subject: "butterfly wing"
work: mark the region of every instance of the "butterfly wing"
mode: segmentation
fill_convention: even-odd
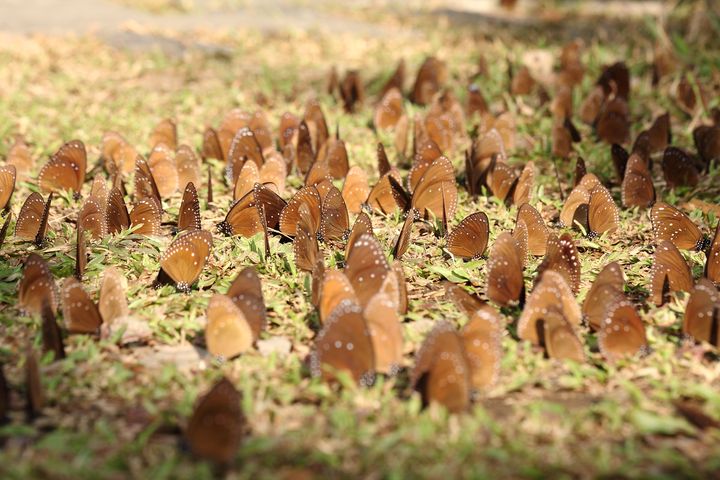
[[[489,235],[489,221],[487,215],[483,212],[476,212],[463,219],[453,231],[447,236],[447,248],[450,253],[458,257],[468,259],[473,259],[478,258],[483,255],[487,247]]]
[[[96,305],[84,290],[81,283],[73,277],[70,277],[65,280],[62,290],[62,306],[63,316],[69,333],[96,334],[99,330],[102,323],[102,319]]]

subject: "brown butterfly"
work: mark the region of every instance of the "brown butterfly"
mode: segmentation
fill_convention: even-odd
[[[518,213],[516,219],[516,223],[524,222],[526,226],[528,235],[528,251],[531,255],[538,256],[544,256],[546,252],[547,242],[549,231],[540,213],[529,203],[525,203],[518,209]]]
[[[379,178],[375,186],[371,189],[366,202],[371,209],[387,215],[392,213],[399,208],[405,212],[410,203],[410,198],[400,184],[399,175],[396,170],[392,170]]]
[[[628,68],[624,62],[615,62],[617,63],[605,67],[602,72],[596,83],[603,88],[606,95],[614,92],[618,97],[627,101],[629,99],[630,87],[630,73]]]
[[[30,172],[34,167],[34,162],[29,148],[22,135],[16,135],[13,143],[7,151],[6,164],[13,165],[16,169],[18,177],[22,180],[28,179]]]
[[[650,128],[641,132],[636,139],[632,149],[632,153],[641,153],[646,157],[653,153],[665,150],[672,142],[672,138],[670,122],[670,114],[667,112],[656,118]]]
[[[714,284],[707,279],[700,279],[696,284],[691,292],[686,308],[684,316],[682,329],[685,334],[698,341],[706,342],[716,347],[720,347],[720,339],[718,335],[718,331],[720,320],[720,295]]]
[[[81,283],[73,277],[69,277],[64,282],[62,290],[62,308],[64,320],[69,333],[94,334],[98,333],[102,323],[102,318],[95,304],[83,288]]]
[[[75,266],[74,277],[81,281],[84,274],[88,259],[87,256],[87,250],[85,233],[83,229],[76,225]]]
[[[297,134],[300,121],[296,116],[289,112],[286,112],[281,115],[278,131],[278,140],[281,151],[284,151],[286,146],[292,146],[297,139]]]
[[[32,420],[41,415],[46,402],[42,384],[41,376],[37,358],[31,344],[28,344],[25,356],[25,384],[26,411],[28,419]]]
[[[367,175],[364,170],[357,166],[353,166],[349,170],[345,179],[342,190],[342,196],[346,204],[348,211],[355,214],[360,213],[362,206],[368,198],[370,191]]]
[[[398,306],[395,292],[380,291],[370,299],[363,312],[373,346],[375,372],[391,375],[396,375],[400,368],[403,352],[403,339],[402,328],[398,314]],[[386,276],[386,281],[392,289],[398,287],[393,274]]]
[[[221,160],[225,160],[224,151],[220,143],[218,132],[211,127],[207,127],[204,132],[201,150],[201,155],[204,160],[210,158]]]
[[[563,46],[560,56],[560,83],[566,86],[572,87],[581,83],[585,70],[581,60],[581,46],[579,40],[574,40]]]
[[[630,131],[630,127],[629,108],[626,99],[618,95],[608,99],[602,106],[598,115],[595,121],[595,130],[598,137],[602,140],[609,144],[623,144],[629,139]]]
[[[179,189],[179,178],[177,165],[173,155],[173,150],[167,145],[161,142],[153,148],[147,160],[147,164],[154,180],[158,192],[161,198],[166,198],[174,194]]]
[[[430,213],[437,218],[443,218],[443,207],[447,218],[453,218],[457,205],[457,188],[452,164],[447,157],[442,156],[434,160],[423,174],[412,194],[410,206],[419,212],[420,217],[427,218]]]
[[[16,167],[13,165],[0,165],[0,209],[3,210],[8,211],[10,207],[10,200],[14,191],[16,179]]]
[[[672,206],[664,202],[656,202],[651,209],[650,215],[655,241],[669,240],[677,247],[681,249],[688,250],[702,251],[706,249],[709,244],[709,239],[703,235],[701,231],[689,217],[679,210]]]
[[[453,327],[447,321],[439,321],[427,336],[421,347],[416,354],[415,365],[412,371],[410,380],[413,389],[421,393],[424,405],[435,404],[443,405],[450,413],[458,413],[468,410],[470,406],[471,382],[471,369],[463,343],[463,339]]]
[[[38,183],[42,191],[51,193],[63,190],[72,190],[78,198],[85,178],[87,163],[87,159],[85,146],[80,140],[73,140],[64,144],[60,148],[41,169],[38,176]]]
[[[668,188],[674,188],[680,186],[688,186],[693,187],[697,185],[700,179],[700,170],[691,156],[686,152],[676,147],[666,147],[662,162],[663,172]]]
[[[98,309],[104,324],[111,324],[116,320],[125,317],[129,315],[129,311],[126,294],[126,288],[123,283],[123,277],[119,270],[113,267],[104,268],[102,281],[99,294]]]
[[[133,171],[135,165],[135,161],[138,156],[138,152],[123,136],[116,132],[112,131],[108,131],[103,136],[101,142],[101,156],[104,162],[106,170],[112,174],[118,172],[123,175],[127,174]]]
[[[606,233],[612,233],[619,227],[619,210],[607,188],[599,184],[590,189],[586,188],[582,183],[574,188],[566,201],[560,216],[560,223],[565,226],[574,226],[577,222],[587,233],[590,239]]]
[[[607,308],[607,313],[598,332],[598,346],[604,357],[610,361],[620,358],[649,352],[644,326],[636,308],[627,300],[621,299]]]
[[[321,160],[327,165],[328,175],[335,179],[340,179],[345,178],[349,169],[349,165],[347,149],[345,143],[340,137],[339,126],[336,131],[335,137],[328,138],[316,155],[316,163]],[[306,184],[310,183],[306,179]]]
[[[489,221],[487,215],[483,212],[476,212],[463,219],[453,231],[448,234],[447,239],[447,249],[453,255],[465,259],[476,259],[481,257],[484,253],[488,244],[489,232]]]
[[[252,328],[242,311],[229,297],[221,294],[216,294],[211,297],[207,311],[207,322],[205,330],[205,338],[208,351],[213,355],[229,360],[249,350],[252,346],[254,339]]]
[[[175,156],[175,163],[177,168],[178,182],[179,187],[191,183],[199,185],[200,183],[200,167],[198,159],[194,151],[187,145],[182,144],[177,148]]]
[[[359,300],[360,306],[364,308],[372,296],[380,290],[386,276],[391,269],[377,239],[371,234],[363,233],[350,247],[346,260],[344,272],[353,286]]]
[[[570,234],[564,233],[559,239],[554,233],[550,233],[547,240],[546,254],[538,268],[538,279],[542,278],[543,273],[551,269],[557,272],[563,277],[574,293],[578,292],[580,284],[581,267],[579,253],[575,244]]]
[[[259,338],[260,333],[265,329],[266,323],[266,312],[261,283],[261,282],[254,267],[246,267],[237,276],[229,288],[226,294],[236,305],[243,313],[251,328],[255,339]]]
[[[268,229],[278,229],[281,213],[286,208],[286,202],[267,186],[258,183],[245,196],[233,203],[224,220],[217,225],[218,230],[223,234],[228,236],[235,235],[240,235],[244,237],[251,237],[256,234],[264,231],[261,217],[263,213]]]
[[[361,235],[366,234],[373,235],[373,229],[371,220],[367,213],[361,212],[357,217],[348,237],[346,246],[345,257],[347,257],[351,248],[360,237]]]
[[[403,97],[401,91],[397,88],[393,87],[383,94],[382,98],[376,107],[373,120],[373,124],[377,130],[388,130],[396,127],[401,118],[404,114],[403,103]]]
[[[341,302],[348,300],[359,305],[359,301],[352,285],[346,275],[340,270],[327,270],[322,275],[322,279],[316,282],[319,288],[318,303],[317,307],[320,321],[324,322]],[[314,271],[313,276],[321,273],[318,271]]]
[[[178,231],[201,230],[201,225],[200,208],[198,195],[193,183],[188,183],[185,188],[180,209],[178,214],[177,227]]]
[[[425,105],[429,104],[436,93],[442,88],[446,81],[447,77],[447,68],[445,63],[433,56],[426,58],[418,71],[417,76],[411,94],[410,99],[415,103],[419,105]]]
[[[3,245],[9,228],[10,222],[13,216],[11,212],[9,212],[4,221],[2,227],[0,227],[0,248]]]
[[[402,93],[405,80],[405,63],[404,59],[400,59],[393,74],[388,78],[380,92],[379,96],[382,98],[392,89],[394,88]]]
[[[19,213],[15,227],[15,235],[21,239],[33,241],[37,246],[41,246],[45,240],[47,229],[50,207],[52,201],[53,193],[49,195],[47,201],[43,201],[42,196],[36,192],[32,192],[25,201]]]
[[[241,407],[241,395],[227,378],[222,378],[206,393],[197,402],[184,434],[185,439],[194,455],[214,462],[223,465],[231,463],[237,452],[245,433],[246,420]]]
[[[150,148],[153,149],[158,145],[162,144],[171,149],[175,150],[177,146],[177,128],[175,120],[168,118],[162,120],[158,123],[150,134],[149,141]]]
[[[318,238],[320,241],[341,240],[346,240],[350,232],[348,211],[341,192],[335,186],[330,186],[329,191],[325,194],[321,204],[320,213],[321,217],[318,232]]]
[[[568,359],[582,361],[585,357],[581,343],[575,333],[575,329],[581,319],[581,311],[565,278],[559,272],[548,270],[542,273],[539,281],[528,298],[527,302],[518,322],[518,336],[522,339],[544,347],[548,355],[553,358]]]
[[[628,207],[636,206],[645,208],[651,205],[655,202],[656,194],[650,171],[647,166],[647,162],[637,154],[633,153],[628,160],[621,188],[621,196],[623,206]]]
[[[623,291],[625,282],[622,270],[617,262],[611,262],[605,266],[597,276],[586,296],[582,307],[583,315],[590,327],[594,330],[600,330],[603,321],[606,317],[608,307],[625,298]]]
[[[719,157],[720,159],[720,124],[716,124],[711,126],[705,125],[700,125],[693,130],[693,138],[698,154],[706,166],[709,165],[713,162],[716,162]]]
[[[495,157],[488,169],[486,179],[487,185],[495,197],[508,204],[512,203],[519,206],[530,201],[531,193],[534,186],[534,162],[528,162],[519,176],[515,172],[507,163],[501,161],[499,157]]]
[[[479,298],[479,296],[470,293],[461,286],[444,280],[443,284],[445,288],[445,298],[451,301],[461,312],[469,317],[472,317],[476,311],[483,309],[493,309],[488,304]]]
[[[191,286],[199,277],[210,255],[212,244],[212,233],[202,230],[193,230],[183,233],[173,241],[160,258],[161,275],[166,274],[180,292],[189,293]]]
[[[313,377],[321,377],[328,382],[337,381],[339,375],[347,376],[356,383],[362,386],[368,386],[374,384],[375,372],[375,355],[371,335],[362,310],[358,305],[346,299],[338,305],[323,323],[323,327],[315,339],[315,346],[310,358],[310,367]]]
[[[54,361],[65,358],[65,353],[61,330],[57,322],[51,304],[46,298],[42,304],[41,310],[42,326],[42,337],[43,353],[52,352]]]
[[[407,185],[410,193],[414,192],[418,184],[427,170],[435,160],[439,159],[443,154],[438,145],[432,139],[419,140],[416,134],[414,147],[413,164],[408,174]],[[379,165],[381,164],[380,147],[378,147],[378,155]],[[382,152],[384,155],[384,148]]]
[[[83,204],[77,218],[77,227],[84,232],[89,232],[92,238],[96,240],[101,239],[107,234],[107,227],[106,212],[103,204],[102,205],[91,196]]]
[[[662,240],[657,245],[654,257],[653,267],[651,273],[651,289],[653,301],[658,307],[665,303],[665,299],[668,293],[676,291],[688,291],[692,289],[693,283],[693,277],[689,266],[675,245],[670,240]]]
[[[499,305],[505,306],[515,302],[524,303],[525,289],[523,274],[524,260],[521,247],[511,234],[503,232],[496,239],[491,250],[487,263],[487,297]]]
[[[706,256],[707,258],[704,273],[705,277],[712,281],[714,283],[720,285],[720,223],[718,223],[714,236]]]
[[[393,249],[392,254],[394,259],[399,259],[407,250],[410,244],[413,223],[418,214],[416,210],[412,209],[406,214],[406,216]]]
[[[151,198],[161,207],[162,203],[160,194],[152,172],[146,161],[141,157],[137,157],[135,165],[134,190],[134,199],[137,202],[145,198]]]
[[[105,210],[105,215],[106,229],[107,233],[112,234],[118,233],[125,229],[129,228],[130,224],[130,217],[122,194],[118,188],[112,188],[108,196],[107,203]]]
[[[131,226],[136,227],[134,233],[151,236],[156,236],[160,235],[160,229],[162,213],[162,209],[155,199],[148,197],[137,201],[129,215]]]
[[[232,141],[228,155],[227,164],[227,178],[229,184],[234,185],[236,182],[242,167],[246,161],[253,161],[259,169],[265,161],[261,146],[250,128],[244,127],[237,131]]]
[[[349,70],[339,85],[340,94],[343,101],[344,110],[349,113],[354,112],[357,104],[361,104],[364,99],[364,89],[358,70]]]
[[[311,220],[308,226],[310,228],[312,235],[315,235],[320,226],[321,214],[321,206],[322,200],[317,188],[314,186],[305,186],[294,195],[283,209],[280,215],[279,224],[279,228],[281,232],[292,237],[296,234],[296,227],[299,220],[300,207],[304,204],[307,205]]]
[[[469,118],[476,113],[481,114],[488,114],[489,110],[487,103],[482,93],[478,84],[473,82],[468,85],[467,90],[467,94],[466,113]]]
[[[313,142],[312,144],[314,152],[318,152],[328,139],[330,135],[325,116],[319,103],[316,99],[312,99],[307,102],[303,118],[307,125],[310,131]]]
[[[317,236],[313,226],[314,219],[309,207],[306,203],[302,203],[298,210],[298,220],[295,231],[295,237],[293,241],[293,251],[295,255],[295,262],[298,269],[311,272],[315,266],[320,256]]]

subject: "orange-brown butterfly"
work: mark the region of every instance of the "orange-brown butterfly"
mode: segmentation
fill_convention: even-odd
[[[418,214],[413,208],[407,214],[397,238],[392,253],[394,259],[399,259],[407,250],[410,244],[412,228],[415,219]]]
[[[300,219],[300,206],[307,205],[311,220],[308,226],[311,230],[313,235],[317,232],[320,226],[321,216],[321,206],[322,200],[317,188],[314,186],[305,186],[294,195],[283,209],[280,215],[279,224],[279,228],[282,233],[291,236],[295,236],[297,223]]]
[[[96,240],[101,239],[107,234],[107,227],[105,206],[101,204],[92,197],[89,197],[83,204],[77,218],[77,227],[84,232],[89,232],[92,238]]]
[[[709,244],[709,240],[688,216],[676,208],[664,202],[656,202],[651,209],[650,215],[655,241],[669,240],[677,247],[681,249],[688,250],[702,251],[706,249]]]
[[[161,207],[155,199],[148,197],[137,201],[129,215],[131,226],[138,226],[133,232],[140,234],[151,236],[156,236],[160,234],[162,211]]]
[[[61,331],[56,319],[49,301],[45,300],[42,305],[41,310],[42,325],[41,329],[42,333],[42,337],[43,353],[52,352],[54,361],[65,358],[65,351]]]
[[[401,91],[396,88],[391,88],[384,94],[375,109],[373,124],[377,130],[386,130],[395,128],[401,118],[404,114],[403,105],[403,99]]]
[[[322,278],[315,281],[316,285],[319,290],[317,306],[320,321],[324,322],[341,302],[345,300],[349,300],[358,305],[359,301],[352,285],[346,275],[340,270],[328,270],[322,273]],[[319,275],[321,271],[315,270],[312,275]]]
[[[410,203],[410,198],[400,184],[399,175],[396,170],[392,170],[380,177],[378,181],[370,191],[366,203],[371,209],[387,215],[392,213],[399,208],[405,212]]]
[[[112,131],[108,131],[102,136],[101,156],[105,164],[105,169],[111,174],[118,172],[123,175],[127,174],[133,171],[138,154],[136,149],[119,133]]]
[[[578,292],[580,284],[581,266],[579,254],[578,250],[571,236],[565,232],[559,239],[554,233],[550,233],[547,240],[546,254],[538,268],[538,279],[540,279],[543,273],[549,270],[553,270],[561,274],[574,293]]]
[[[33,241],[38,246],[42,245],[46,237],[50,206],[52,201],[53,193],[49,195],[47,201],[43,201],[42,196],[35,191],[28,196],[20,210],[15,227],[15,235],[21,239]]]
[[[145,198],[152,198],[161,208],[162,202],[160,194],[152,172],[146,161],[141,157],[137,157],[135,164],[134,191],[134,199],[137,202]]]
[[[35,253],[30,253],[24,263],[23,275],[18,285],[18,301],[17,305],[18,309],[30,315],[39,314],[41,311],[43,301],[48,301],[55,312],[57,305],[57,288],[53,277],[46,262],[42,257]]]
[[[236,182],[243,164],[247,161],[253,161],[259,169],[265,161],[261,146],[250,128],[245,127],[238,130],[233,139],[230,148],[227,161],[227,177],[229,185],[234,185]]]
[[[73,140],[64,144],[60,148],[41,169],[38,175],[38,183],[42,191],[47,192],[55,192],[63,190],[72,190],[77,198],[79,197],[85,177],[87,164],[87,159],[85,146],[80,140]]]
[[[331,186],[322,200],[320,211],[321,218],[318,233],[318,238],[320,241],[341,240],[346,240],[350,232],[348,211],[341,192],[335,186]]]
[[[225,465],[231,463],[237,453],[245,432],[246,420],[241,407],[241,395],[227,378],[222,378],[206,393],[197,402],[184,434],[185,439],[194,455],[214,462],[220,465]]]
[[[102,281],[99,294],[98,309],[104,324],[111,324],[116,320],[128,316],[129,312],[126,293],[126,287],[123,282],[123,276],[117,268],[113,267],[104,268]]]
[[[364,233],[350,246],[346,261],[344,272],[355,290],[361,307],[365,307],[372,296],[380,290],[386,276],[391,269],[377,239],[369,233]]]
[[[388,78],[380,92],[379,96],[382,98],[389,91],[394,88],[402,93],[405,81],[405,63],[404,59],[400,59],[393,74]]]
[[[16,176],[16,167],[13,165],[0,165],[0,210],[8,211],[11,198],[15,188]]]
[[[154,180],[158,192],[161,198],[166,198],[174,194],[179,189],[179,178],[177,165],[173,155],[174,151],[169,146],[164,143],[158,143],[152,150],[147,160],[147,164]]]
[[[249,322],[239,307],[227,296],[220,294],[216,294],[211,297],[207,311],[207,322],[205,330],[205,339],[207,348],[210,354],[226,359],[231,359],[249,350],[252,346],[254,339],[253,331]]]
[[[471,369],[461,337],[452,325],[445,321],[439,321],[427,336],[421,347],[416,354],[415,365],[412,371],[410,381],[413,389],[420,392],[424,405],[435,404],[443,405],[449,412],[456,413],[466,411],[470,407],[471,391]]]
[[[345,179],[342,190],[342,196],[346,204],[348,211],[355,214],[360,213],[362,206],[368,198],[370,191],[367,175],[364,170],[357,166],[353,166],[349,170]]]
[[[308,204],[303,203],[299,205],[298,214],[298,221],[295,229],[293,243],[293,250],[295,257],[296,266],[300,270],[311,272],[315,266],[320,257],[320,253],[315,227],[313,224],[314,220]]]
[[[544,347],[549,357],[554,358],[582,361],[585,357],[581,342],[575,333],[575,329],[581,322],[581,311],[565,278],[559,272],[548,270],[541,273],[540,281],[535,287],[529,297],[518,322],[518,336],[522,339]]]
[[[720,285],[720,223],[718,223],[714,236],[706,255],[707,258],[704,273],[705,277],[712,281],[714,283]]]
[[[62,289],[62,308],[64,320],[67,328],[70,333],[94,334],[98,333],[102,323],[102,318],[95,304],[83,288],[81,283],[73,277],[69,277],[64,282]]]
[[[489,221],[487,215],[483,212],[476,212],[463,219],[447,236],[447,249],[453,255],[465,259],[476,259],[481,257],[484,253],[487,247],[489,235]]]
[[[414,190],[411,198],[410,207],[416,209],[422,218],[427,218],[431,214],[438,218],[442,218],[444,208],[447,218],[453,218],[457,205],[457,188],[452,164],[447,157],[441,156],[432,162],[423,174]]]
[[[324,322],[322,329],[315,338],[315,346],[310,358],[310,367],[313,377],[321,377],[327,381],[337,381],[339,375],[343,375],[361,386],[369,386],[374,382],[375,374],[375,355],[371,336],[361,308],[351,301],[345,300],[338,305]]]
[[[6,162],[8,165],[12,165],[16,168],[17,176],[22,180],[27,180],[31,171],[34,167],[34,162],[29,148],[22,135],[16,135],[13,143],[7,151]]]
[[[618,229],[619,223],[619,210],[607,188],[598,184],[591,188],[587,188],[581,183],[574,188],[568,197],[560,214],[560,223],[565,226],[575,226],[576,222],[582,227],[591,239],[605,233],[611,233]]]
[[[371,220],[369,216],[366,212],[361,212],[357,217],[348,237],[345,253],[345,257],[347,257],[351,248],[359,238],[361,235],[366,234],[373,235],[373,228]]]
[[[429,104],[436,93],[442,88],[446,81],[447,77],[447,68],[445,63],[433,56],[426,58],[418,71],[416,79],[412,90],[410,99],[415,103],[419,105],[425,105]]]
[[[177,230],[180,231],[201,230],[201,225],[200,208],[198,195],[193,183],[188,183],[185,188],[178,216],[177,225]]]
[[[637,154],[633,153],[629,158],[625,170],[625,174],[622,182],[621,191],[622,204],[626,207],[631,207],[636,206],[645,208],[651,205],[655,202],[656,194],[650,171],[645,160]]]
[[[175,163],[177,168],[178,182],[178,187],[192,183],[195,185],[199,185],[200,181],[200,167],[198,159],[194,151],[187,145],[182,144],[178,147],[175,153]]]
[[[529,203],[525,203],[518,209],[518,213],[516,219],[516,224],[524,221],[528,234],[528,253],[534,256],[544,256],[546,252],[547,242],[549,231],[540,213]]]
[[[693,187],[697,185],[700,179],[700,169],[693,158],[686,152],[679,148],[670,146],[666,148],[663,156],[662,165],[664,177],[668,188],[674,188],[680,186],[688,186]]]
[[[199,277],[210,255],[212,244],[212,233],[202,230],[193,230],[183,233],[173,241],[160,258],[160,277],[162,282],[174,284],[179,291],[187,293]],[[172,281],[162,278],[164,273]]]
[[[691,269],[675,245],[670,240],[662,240],[657,244],[654,259],[653,267],[651,273],[651,292],[654,303],[659,306],[664,304],[668,293],[676,291],[690,291],[694,284]]]
[[[286,202],[267,186],[257,183],[245,196],[233,203],[224,220],[217,225],[218,230],[223,234],[228,236],[235,235],[240,235],[244,237],[249,237],[264,231],[261,217],[264,213],[267,229],[278,229],[281,213],[286,206]]]
[[[714,284],[707,279],[700,279],[691,292],[686,308],[684,316],[682,329],[685,334],[698,341],[706,342],[717,348],[720,347],[720,339],[718,330],[720,326],[720,295]]]
[[[467,94],[466,113],[469,118],[476,113],[481,114],[488,114],[489,110],[487,103],[477,83],[473,82],[468,85],[467,90]]]
[[[336,131],[335,137],[328,138],[324,145],[320,149],[317,153],[316,163],[321,160],[327,165],[328,173],[333,179],[342,179],[347,175],[349,168],[349,162],[346,144],[340,137],[339,126]],[[306,184],[310,183],[306,179]]]
[[[597,276],[586,296],[582,308],[583,314],[589,326],[596,331],[601,329],[602,321],[606,318],[608,308],[625,297],[623,290],[625,281],[622,270],[617,262],[611,262],[605,266]]]
[[[524,261],[521,246],[510,233],[503,232],[496,239],[491,250],[487,263],[487,297],[498,305],[505,306],[515,302],[524,303],[525,289],[523,273]]]
[[[307,102],[303,118],[306,123],[311,135],[313,142],[312,144],[314,152],[318,152],[328,139],[330,135],[325,116],[319,103],[316,99],[312,99]]]
[[[173,150],[175,150],[177,146],[177,127],[175,121],[169,118],[167,118],[160,121],[155,127],[151,133],[149,139],[149,143],[150,149],[154,149],[157,145],[162,144]]]
[[[398,314],[397,297],[392,292],[380,291],[370,299],[363,312],[363,316],[367,325],[373,347],[375,372],[391,375],[396,375],[400,369],[403,353],[403,340],[402,327]],[[390,284],[390,291],[397,286],[392,274],[385,278]]]
[[[598,346],[604,357],[610,361],[620,358],[639,354],[643,355],[649,352],[644,325],[635,307],[627,300],[621,299],[609,306],[598,333]]]
[[[207,127],[203,134],[203,139],[201,151],[201,155],[204,160],[210,158],[221,160],[225,160],[224,152],[220,142],[219,136],[217,131],[211,127]]]
[[[254,267],[245,267],[237,276],[229,288],[226,294],[241,310],[251,327],[255,339],[257,339],[266,325],[266,310],[262,290],[261,281]]]

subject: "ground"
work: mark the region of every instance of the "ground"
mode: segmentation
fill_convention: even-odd
[[[582,253],[581,302],[600,268],[614,259],[624,267],[630,297],[639,306],[653,352],[648,356],[608,365],[597,351],[594,336],[585,331],[587,364],[557,363],[507,332],[499,384],[482,394],[469,414],[451,415],[436,406],[423,410],[419,396],[408,391],[407,373],[377,381],[371,388],[332,387],[310,377],[305,361],[319,322],[310,302],[309,276],[295,270],[291,244],[271,239],[272,256],[262,256],[262,239],[227,238],[215,233],[213,253],[196,289],[189,295],[149,287],[171,236],[137,241],[122,235],[92,243],[84,287],[96,297],[104,266],[117,265],[127,277],[130,308],[153,330],[153,343],[145,346],[119,347],[114,340],[68,335],[66,360],[40,363],[48,403],[43,416],[32,423],[23,422],[23,350],[28,340],[40,346],[39,318],[20,316],[14,305],[22,260],[33,247],[9,235],[0,252],[0,362],[13,389],[11,423],[1,427],[0,471],[4,478],[202,478],[214,475],[210,466],[193,459],[181,446],[181,433],[198,395],[224,374],[241,390],[250,431],[235,460],[231,475],[238,478],[340,476],[382,477],[515,477],[707,478],[720,472],[719,429],[699,430],[677,413],[673,401],[689,398],[711,417],[720,418],[720,364],[710,351],[681,341],[680,326],[687,295],[680,293],[660,309],[645,303],[653,249],[651,227],[645,209],[622,209],[620,233],[591,241],[573,232]],[[120,131],[143,152],[152,127],[165,116],[177,119],[180,141],[199,149],[204,127],[217,124],[230,108],[263,109],[274,126],[284,111],[301,114],[307,99],[317,94],[331,125],[338,124],[352,163],[364,167],[375,181],[375,134],[370,127],[374,96],[402,57],[413,74],[426,55],[433,54],[448,62],[451,88],[464,100],[466,83],[484,57],[489,71],[476,81],[496,113],[507,107],[516,115],[519,142],[509,161],[519,166],[532,159],[538,172],[534,202],[551,224],[562,206],[550,149],[551,119],[546,107],[507,94],[507,60],[519,65],[526,51],[537,50],[557,55],[565,41],[581,33],[588,73],[575,97],[576,108],[605,63],[626,60],[633,74],[631,110],[634,136],[666,109],[672,116],[673,144],[693,150],[691,129],[702,117],[690,118],[677,107],[672,96],[674,77],[653,88],[650,82],[652,52],[664,24],[652,17],[602,19],[584,17],[561,1],[543,16],[516,18],[501,11],[470,13],[458,2],[409,5],[363,2],[349,13],[328,2],[202,2],[127,0],[116,2],[28,0],[0,5],[0,141],[3,158],[15,133],[27,136],[38,167],[66,140],[80,137],[88,147],[91,166],[99,157],[100,138],[108,130]],[[466,320],[443,296],[443,278],[485,290],[485,260],[466,262],[448,257],[432,232],[422,232],[403,258],[411,305],[404,323],[406,368],[433,323],[442,318],[461,326]],[[208,300],[214,292],[225,292],[234,275],[247,265],[255,265],[262,280],[270,323],[257,350],[222,364],[204,354],[203,323]],[[706,83],[717,82],[720,67],[717,22],[709,37],[689,35],[687,4],[665,18],[670,41],[680,61]],[[48,245],[43,251],[57,280],[71,275],[74,263],[74,216],[79,204],[63,195],[53,204]],[[358,68],[370,94],[363,108],[351,116],[324,89],[328,70]],[[484,210],[491,219],[491,240],[513,227],[516,211],[485,195],[471,200],[461,187],[459,207],[451,226],[473,211]],[[607,145],[597,142],[591,128],[582,124],[577,152],[620,200]],[[720,181],[716,166],[696,188],[666,191],[659,168],[654,175],[660,197],[680,206],[691,199],[720,203]],[[225,216],[232,196],[228,188],[216,181],[214,207],[208,208],[200,185],[203,227],[210,229]],[[402,222],[401,215],[373,216],[376,235],[389,251]],[[575,162],[555,159],[564,191],[571,185]],[[709,235],[718,217],[695,210],[690,217]],[[13,203],[14,215],[35,184],[32,179],[18,184]],[[462,180],[464,144],[448,154]],[[701,275],[704,255],[687,252],[696,278]],[[168,200],[166,221],[175,217],[181,196]],[[524,272],[529,283],[540,259],[532,260]],[[510,323],[519,316],[519,309],[502,310]],[[395,162],[391,136],[380,134]],[[302,183],[292,175],[287,196]],[[343,257],[327,252],[327,262],[332,266]],[[210,161],[217,180],[224,165]],[[83,15],[73,22],[69,10]]]

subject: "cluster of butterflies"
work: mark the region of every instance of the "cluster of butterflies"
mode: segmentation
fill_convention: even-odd
[[[161,236],[171,229],[174,239],[160,257],[156,286],[169,285],[189,294],[211,257],[214,231],[225,236],[263,236],[267,259],[272,234],[293,245],[296,268],[312,275],[311,299],[321,323],[308,363],[311,374],[333,382],[344,379],[369,386],[378,374],[395,375],[403,369],[403,316],[408,312],[408,288],[401,259],[411,245],[415,225],[440,237],[449,256],[470,260],[486,257],[487,301],[460,285],[445,283],[446,296],[469,319],[460,331],[446,321],[437,322],[418,351],[409,381],[427,403],[440,403],[453,412],[468,410],[474,396],[498,381],[506,320],[496,307],[521,307],[516,336],[538,346],[551,358],[584,361],[586,357],[580,326],[584,323],[597,334],[599,351],[609,361],[650,351],[643,322],[635,304],[625,296],[623,269],[613,261],[600,272],[581,307],[576,300],[581,278],[581,255],[571,233],[556,233],[532,204],[536,166],[530,161],[518,169],[507,161],[515,147],[515,119],[510,112],[493,115],[474,80],[469,86],[464,106],[447,87],[447,69],[443,61],[431,56],[420,67],[408,100],[427,108],[410,121],[405,110],[405,65],[402,61],[382,89],[372,117],[375,129],[394,131],[394,147],[401,163],[408,157],[412,164],[392,166],[382,142],[377,144],[377,180],[371,188],[367,171],[351,165],[339,129],[332,136],[319,101],[310,100],[301,119],[290,112],[281,116],[276,136],[263,112],[229,111],[218,127],[206,127],[200,154],[178,142],[175,122],[163,119],[151,133],[147,160],[122,135],[111,131],[102,138],[101,155],[89,192],[80,203],[88,170],[86,146],[77,139],[64,144],[41,169],[36,182],[39,189],[24,200],[15,224],[15,236],[42,249],[46,242],[53,195],[72,190],[77,203],[74,278],[65,279],[59,294],[48,264],[38,252],[28,254],[18,289],[17,309],[42,318],[43,349],[64,358],[63,334],[55,316],[60,308],[67,333],[107,335],[110,327],[131,316],[120,271],[106,269],[96,303],[82,285],[88,242],[129,230],[139,236]],[[661,306],[673,291],[691,291],[682,330],[695,339],[719,346],[720,296],[720,235],[710,239],[685,213],[657,199],[652,177],[653,155],[662,152],[662,171],[668,187],[694,186],[720,154],[720,115],[695,130],[696,156],[671,145],[670,116],[665,114],[637,136],[630,153],[622,147],[630,138],[630,73],[623,62],[606,67],[580,109],[579,118],[593,127],[598,138],[609,144],[625,207],[649,207],[656,245],[650,288],[653,302]],[[225,294],[213,294],[207,309],[205,344],[211,354],[228,360],[250,350],[267,325],[261,281],[253,267],[242,270]],[[221,462],[230,461],[246,429],[238,391],[224,378],[197,403],[185,436],[195,454]],[[609,189],[577,159],[575,184],[559,214],[558,224],[594,237],[616,233],[621,213]],[[562,49],[551,106],[553,155],[567,158],[581,135],[573,123],[573,91],[585,75],[578,42]],[[453,226],[458,203],[458,181],[450,155],[468,139],[467,118],[480,118],[464,156],[464,186],[471,198],[487,192],[518,211],[513,231],[499,232],[490,246],[491,218],[479,210]],[[202,229],[198,190],[203,160],[221,160],[233,201],[223,219],[211,230]],[[18,137],[0,169],[0,207],[8,212],[17,177],[25,180],[34,166],[28,145]],[[339,92],[346,112],[355,112],[366,98],[358,71],[349,71],[341,81],[332,70],[327,93]],[[389,216],[400,211],[404,218],[388,261],[383,243],[374,234],[371,214]],[[41,413],[43,398],[37,362],[31,349],[27,350],[27,408],[32,416]],[[524,68],[510,74],[510,90],[516,97],[537,93],[542,102],[551,100],[546,88]],[[706,252],[705,278],[695,281],[681,249]],[[543,257],[530,289],[525,281],[526,264],[529,257]],[[286,178],[295,171],[305,182],[287,201]],[[182,190],[178,217],[164,224],[168,203]],[[207,208],[214,208],[211,166],[208,162],[206,186]],[[126,205],[126,179],[133,173],[132,206]],[[342,252],[336,268],[326,266],[326,256]],[[5,239],[12,214],[8,213],[0,233],[0,246]],[[6,398],[8,390],[0,371],[0,395]],[[411,123],[413,146],[406,156]]]

